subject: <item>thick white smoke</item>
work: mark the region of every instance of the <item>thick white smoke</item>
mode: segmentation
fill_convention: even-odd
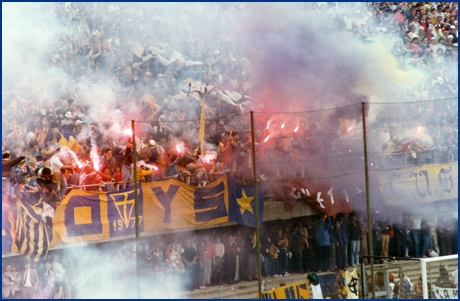
[[[317,123],[319,136],[325,146],[321,158],[308,161],[306,175],[318,178],[341,176],[357,172],[359,176],[348,176],[337,190],[347,187],[355,187],[357,177],[363,183],[362,141],[359,137],[361,126],[360,106],[344,107],[365,101],[370,103],[412,101],[409,91],[414,91],[425,83],[428,75],[415,68],[409,68],[404,71],[397,68],[397,62],[390,53],[390,47],[397,39],[375,39],[370,43],[364,43],[344,34],[334,27],[332,21],[339,12],[359,22],[367,3],[339,3],[337,8],[324,14],[298,3],[240,3],[236,4],[218,3],[116,3],[109,8],[109,4],[94,3],[91,7],[100,17],[99,22],[119,11],[131,11],[130,16],[121,15],[119,19],[124,29],[122,57],[106,57],[107,65],[126,67],[131,59],[133,45],[150,33],[159,46],[170,53],[174,50],[186,52],[184,40],[200,39],[211,49],[226,44],[241,66],[240,75],[248,78],[247,86],[252,86],[251,92],[253,107],[263,108],[264,112],[296,112],[345,107],[337,110],[299,114],[281,114],[276,116],[268,130],[267,120],[271,120],[268,114],[264,115],[259,134],[272,140],[286,131],[292,133],[298,126],[300,134],[313,122]],[[120,83],[118,76],[101,71],[94,71],[90,74],[74,74],[67,72],[72,66],[54,67],[59,55],[68,54],[74,41],[65,40],[71,27],[66,12],[56,12],[53,3],[2,3],[2,93],[3,107],[8,107],[13,100],[24,99],[35,103],[42,108],[47,108],[57,100],[74,98],[88,113],[80,118],[95,124],[101,135],[127,137],[123,132],[131,127],[128,121],[141,118],[143,111],[134,109],[140,100]],[[82,291],[81,297],[102,298],[135,298],[135,283],[130,282],[133,270],[124,277],[118,266],[109,260],[98,262],[99,253],[84,250],[74,257],[86,256],[92,265],[85,269],[85,274],[74,281],[77,286],[89,288]],[[187,131],[190,141],[197,143],[198,139],[195,122],[164,122],[176,132]],[[336,138],[341,119],[355,120],[356,135]],[[187,103],[168,103],[174,94],[156,101],[171,108],[186,108],[190,111],[199,107],[199,101],[193,98]],[[370,122],[376,120],[378,116],[393,113],[387,106],[373,105],[367,114]],[[78,137],[91,140],[93,164],[98,160],[95,137],[89,128]],[[349,152],[360,154],[356,165],[342,168],[335,164],[337,157],[343,164],[348,163]],[[207,146],[202,160],[215,159],[214,147]],[[102,289],[101,281],[116,273],[121,276]],[[342,144],[342,153],[331,153],[333,139],[335,144]],[[168,121],[188,119],[171,112]],[[174,141],[183,152],[186,142]],[[146,278],[144,286],[148,287],[150,280]],[[155,298],[153,293],[145,298]]]

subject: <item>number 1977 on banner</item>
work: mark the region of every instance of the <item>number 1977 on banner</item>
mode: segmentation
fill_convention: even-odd
[[[131,217],[131,218],[127,227],[122,219],[114,220],[112,224],[113,226],[113,231],[119,231],[127,229],[133,229],[135,224],[135,217]],[[139,225],[140,225],[142,220],[142,216],[139,216]]]

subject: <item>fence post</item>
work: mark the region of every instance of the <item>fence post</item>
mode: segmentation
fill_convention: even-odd
[[[366,124],[365,107],[366,103],[362,101],[361,105],[362,109],[362,116],[363,138],[364,164],[365,181],[366,205],[367,209],[368,229],[368,249],[369,255],[373,255],[372,225],[372,221],[370,204],[369,187],[368,161],[367,152],[367,143]],[[374,271],[374,265],[373,258],[370,258],[370,271],[372,278],[372,298],[375,298]],[[362,275],[363,278],[366,275]]]
[[[428,299],[428,290],[427,279],[426,262],[425,260],[421,259],[421,263],[422,279],[422,285],[423,299]]]
[[[257,258],[258,276],[258,299],[261,299],[262,295],[262,284],[261,261],[260,239],[259,218],[259,202],[257,186],[257,174],[256,170],[255,149],[255,141],[254,118],[254,112],[250,110],[251,124],[251,133],[252,137],[251,140],[252,144],[253,170],[254,191],[255,209],[256,213],[255,214],[256,241]]]
[[[140,278],[140,258],[139,254],[140,250],[139,233],[139,217],[138,198],[137,165],[137,155],[135,135],[135,121],[131,119],[132,131],[132,142],[133,148],[132,152],[133,160],[133,173],[134,195],[135,217],[135,225],[136,247],[136,280],[137,298],[140,299],[140,282],[139,284]]]

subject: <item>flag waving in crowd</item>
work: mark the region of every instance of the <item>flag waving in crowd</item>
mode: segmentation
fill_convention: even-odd
[[[258,194],[257,199],[254,192],[254,186],[250,186],[244,185],[230,177],[227,177],[228,181],[229,191],[229,220],[237,223],[252,227],[255,227],[256,223],[255,219],[256,215],[256,200],[258,201],[259,215],[259,223],[263,222],[262,221],[263,215],[264,194],[260,188],[258,190]]]
[[[35,262],[41,257],[46,257],[50,246],[51,234],[44,221],[42,218],[43,210],[40,204],[32,206],[21,201],[17,200],[16,236],[15,241],[19,252]]]

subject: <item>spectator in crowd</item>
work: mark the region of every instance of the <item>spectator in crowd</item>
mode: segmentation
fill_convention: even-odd
[[[455,287],[452,277],[447,270],[446,267],[440,267],[439,270],[440,275],[436,280],[435,285],[442,288],[451,288]]]
[[[340,229],[341,225],[340,220],[336,219],[334,222],[334,226],[332,227],[330,235],[331,243],[331,255],[334,248],[334,262],[333,266],[329,265],[332,270],[338,269],[345,270],[346,264],[346,259],[345,250],[347,246],[344,242],[343,237],[342,238],[343,233]]]
[[[318,255],[317,253],[318,267],[318,272],[324,272],[328,271],[329,267],[330,242],[330,237],[329,233],[331,226],[331,219],[325,214],[318,221],[316,225],[317,249]]]
[[[352,213],[350,216],[350,220],[349,220],[347,225],[349,234],[349,242],[350,248],[349,259],[349,263],[351,266],[355,266],[359,264],[360,244],[360,240],[361,230],[358,223],[356,214]]]
[[[298,225],[294,225],[292,239],[292,249],[294,264],[294,271],[299,273],[304,274],[303,266],[302,261],[303,263],[302,257],[304,248],[306,248],[306,243],[307,243],[304,236],[300,233]]]
[[[308,238],[309,238],[309,234],[307,228],[303,226],[302,222],[300,220],[297,224],[302,239],[301,242],[303,246],[302,259],[302,263],[303,271],[307,273],[310,269],[309,265],[310,255],[310,248]]]
[[[386,218],[380,222],[381,226],[381,230],[380,234],[381,238],[380,256],[387,257],[389,256],[389,248],[391,224]]]
[[[191,290],[199,288],[199,283],[195,280],[197,280],[197,265],[198,255],[197,251],[193,246],[191,239],[187,239],[186,246],[184,249],[184,252],[182,256],[182,260],[184,264],[185,271],[183,275],[183,279],[181,281],[184,286],[185,290]]]
[[[316,232],[316,228],[315,224],[312,219],[312,217],[307,217],[306,222],[306,228],[308,232],[308,236],[309,256],[307,266],[307,270],[317,271],[317,262],[316,260],[317,256],[317,251]]]
[[[12,266],[9,264],[5,264],[3,269],[2,276],[2,298],[5,299],[14,299],[16,291],[14,289],[14,284],[20,282],[20,279],[16,278],[11,272],[12,272]]]
[[[224,270],[226,275],[227,283],[231,285],[240,281],[239,272],[240,274],[240,267],[241,261],[240,263],[239,257],[240,249],[237,243],[234,235],[229,235],[228,238],[227,243],[225,247],[226,252],[224,258]]]
[[[437,229],[436,227],[437,233],[438,243],[440,251],[440,256],[448,255],[452,253],[451,234],[451,225],[448,217],[444,215],[445,216],[439,216],[438,218]]]
[[[426,258],[427,254],[427,250],[435,248],[433,247],[433,243],[430,234],[430,222],[427,218],[422,218],[421,225],[421,240],[422,244],[421,249],[421,256]]]
[[[31,268],[31,263],[27,262],[24,267],[24,271],[21,284],[22,288],[21,293],[21,298],[26,298],[24,299],[32,298],[36,298],[39,283],[39,279],[38,274],[36,270]]]
[[[225,251],[225,245],[221,242],[221,238],[220,237],[216,237],[215,250],[215,254],[213,262],[214,263],[213,268],[213,274],[215,279],[214,283],[218,285],[222,284],[223,277],[222,279],[223,273],[223,266]]]
[[[226,174],[248,183],[245,173],[251,166],[251,137],[246,135],[248,128],[241,113],[252,93],[251,89],[254,66],[232,42],[235,37],[225,35],[245,9],[244,5],[235,4],[215,5],[210,13],[218,12],[226,31],[215,30],[208,36],[198,37],[191,29],[194,21],[183,17],[190,10],[183,8],[173,17],[181,20],[182,27],[171,26],[171,16],[156,7],[140,13],[137,8],[117,3],[51,3],[48,16],[66,28],[52,33],[55,42],[38,54],[47,59],[43,64],[45,72],[58,72],[70,80],[56,87],[46,87],[46,93],[39,91],[31,84],[5,82],[3,89],[3,151],[26,159],[24,163],[13,168],[11,180],[3,179],[2,192],[12,200],[35,205],[40,199],[55,210],[70,189],[113,191],[131,185],[135,170],[133,156],[159,169],[140,180],[154,181],[173,177],[185,182],[187,177],[195,177],[199,180],[188,184],[203,186]],[[354,15],[341,13],[348,8],[339,4],[335,10],[313,3],[304,7],[311,13],[334,20],[327,30],[336,31],[351,41],[370,43],[388,42],[388,52],[397,59],[393,62],[400,68],[426,74],[422,87],[401,92],[399,100],[425,100],[427,106],[411,106],[390,116],[388,123],[368,139],[378,145],[378,156],[385,155],[387,159],[415,155],[406,165],[456,162],[458,147],[457,75],[449,71],[458,64],[458,3],[417,4],[369,5],[350,4]],[[302,257],[302,267],[297,271],[327,271],[325,261],[334,242],[338,258],[337,246],[350,244],[350,260],[340,265],[358,265],[359,254],[365,255],[367,229],[360,220],[337,219],[330,235],[331,219],[324,215],[316,224],[308,216],[305,229],[301,225],[289,244],[288,232],[279,231],[271,240],[269,251],[272,275],[287,276],[287,260],[290,246],[296,260]],[[307,176],[312,169],[310,165],[328,151],[337,151],[340,144],[323,142],[325,122],[313,119],[300,123],[297,134],[272,130],[274,126],[260,131],[255,137],[257,158],[263,167],[258,177],[267,182]],[[400,225],[390,243],[391,221],[373,221],[374,253],[389,256],[389,245],[403,246],[410,241],[413,247],[411,255],[425,256],[425,249],[439,245],[441,255],[454,253],[456,232],[450,220],[440,215],[436,226],[423,221],[421,227]],[[209,237],[205,237],[207,258],[202,285],[210,285],[210,277],[222,273],[229,285],[238,282],[247,254],[239,250],[243,241],[250,251],[254,251],[254,241],[229,235],[220,238],[226,245],[216,242],[214,255]],[[106,78],[117,83],[111,107],[123,117],[111,116],[119,128],[127,128],[133,115],[146,122],[136,124],[136,146],[121,130],[111,131],[90,110],[91,105],[102,100],[90,98],[80,87],[84,81],[95,87]],[[156,244],[152,254],[155,264],[162,273],[163,253],[177,274],[194,275],[196,267],[187,265],[194,261],[197,241],[193,241],[183,249],[175,243],[167,250]],[[199,154],[196,150],[199,145],[197,128],[202,97],[187,88],[190,79],[207,86],[205,111],[206,154]],[[66,268],[57,259],[47,270],[48,281],[43,277],[43,290],[52,288],[54,298],[65,295],[62,283]],[[414,125],[403,122],[408,115],[423,120],[426,133],[421,136],[401,131]],[[137,43],[143,48],[141,62],[131,62]],[[201,157],[213,150],[213,160],[205,164]],[[297,236],[307,240],[299,253]],[[14,290],[4,287],[4,297],[11,297]],[[245,95],[235,100],[226,93]],[[99,159],[101,169],[95,170],[95,157]],[[370,123],[369,128],[382,126],[378,121]],[[153,15],[151,22],[146,22],[145,15]],[[254,256],[249,255],[251,268],[254,264]],[[183,143],[187,146],[178,151],[177,147]],[[119,185],[105,184],[115,180]],[[262,122],[265,126],[272,116]],[[207,24],[207,17],[200,23]]]

